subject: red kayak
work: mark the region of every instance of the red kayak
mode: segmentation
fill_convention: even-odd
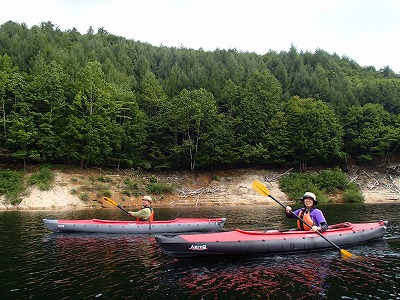
[[[232,231],[191,235],[156,235],[155,237],[160,247],[169,255],[175,257],[207,256],[226,255],[272,254],[305,251],[312,251],[332,248],[332,244],[315,232],[309,231],[288,230],[284,231],[279,230],[255,231],[234,230]],[[348,222],[330,226],[328,230],[322,233],[325,238],[338,246],[346,246],[358,244],[377,239],[382,238],[386,231],[387,221],[378,221],[380,222],[353,224]]]
[[[100,219],[78,220],[69,220],[43,219],[44,225],[50,230],[54,232],[79,232],[102,233],[112,233],[141,234],[172,233],[195,232],[204,232],[217,231],[221,230],[225,223],[226,218],[218,218],[214,219],[208,218],[178,218],[173,220],[157,221],[137,221],[133,220],[129,221],[99,220]]]

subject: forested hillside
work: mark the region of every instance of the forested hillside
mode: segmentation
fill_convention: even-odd
[[[0,88],[1,108],[0,160],[4,162],[37,163],[54,163],[89,166],[137,167],[159,169],[193,169],[197,168],[274,166],[293,165],[304,171],[309,165],[330,165],[343,164],[349,159],[364,163],[374,161],[393,161],[400,148],[400,75],[395,73],[387,66],[379,70],[369,66],[361,66],[349,57],[341,57],[318,49],[314,52],[298,52],[294,45],[286,52],[269,52],[263,55],[238,51],[234,49],[209,51],[155,46],[113,35],[102,27],[95,32],[91,27],[84,35],[74,29],[62,31],[50,22],[31,27],[9,21],[0,26]]]

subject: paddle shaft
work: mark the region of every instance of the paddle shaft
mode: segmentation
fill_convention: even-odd
[[[104,197],[102,198],[111,204],[117,207],[132,217],[132,215],[127,211],[123,208],[122,209],[121,205],[106,197]]]
[[[340,251],[341,251],[341,248],[337,245],[333,243],[333,242],[329,240],[318,231],[315,231],[315,233],[316,233],[326,241],[330,244],[336,248]],[[290,214],[299,220],[304,224],[311,228],[311,226],[298,216],[292,211],[291,210]],[[286,209],[286,206],[276,199],[271,195],[269,194],[268,196],[280,205],[285,209]]]
[[[120,204],[118,204],[117,207],[121,209],[123,211],[131,216],[130,213],[120,206]]]

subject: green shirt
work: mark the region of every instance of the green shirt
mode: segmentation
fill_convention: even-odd
[[[150,218],[152,210],[148,207],[146,207],[136,212],[132,212],[130,213],[133,217],[138,218],[142,220],[148,220]]]

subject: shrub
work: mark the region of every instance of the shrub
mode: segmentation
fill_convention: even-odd
[[[6,201],[13,205],[19,204],[22,200],[21,197],[26,190],[23,180],[23,173],[19,172],[7,170],[2,170],[0,173],[0,194],[5,196]]]
[[[135,190],[138,189],[139,184],[138,183],[133,181],[129,178],[125,178],[124,180],[124,184],[131,189]]]
[[[130,197],[132,196],[131,192],[126,190],[124,190],[123,189],[122,194],[127,196]]]
[[[362,202],[365,200],[363,195],[359,190],[356,184],[354,183],[350,183],[343,193],[343,200],[346,202],[353,203]]]
[[[294,199],[298,199],[302,197],[305,191],[314,191],[318,189],[314,184],[312,180],[311,174],[299,173],[295,173],[281,177],[279,181],[282,191],[286,193],[290,198]]]
[[[316,175],[313,176],[313,180],[316,186],[328,193],[334,193],[338,191],[339,190],[344,190],[348,184],[348,180],[346,175],[337,167],[333,169],[327,169],[320,172]]]
[[[151,194],[152,194],[171,193],[173,190],[174,189],[172,185],[164,183],[150,183],[147,187],[146,191]]]
[[[105,182],[103,183],[108,182],[112,182],[112,180],[110,178],[102,176],[98,176],[97,179],[97,181],[101,182]]]
[[[79,195],[79,197],[82,201],[87,202],[89,199],[89,195],[87,193],[83,193]]]
[[[216,181],[218,181],[219,180],[218,176],[214,174],[213,176],[212,174],[211,180]]]
[[[359,202],[363,201],[363,197],[357,186],[354,184],[349,183],[346,174],[338,168],[326,169],[316,174],[300,173],[295,173],[284,176],[280,178],[279,183],[282,190],[284,192],[292,199],[300,199],[305,191],[310,191],[316,194],[318,199],[322,203],[331,201],[329,195],[343,190],[343,199],[347,202]]]
[[[30,185],[36,185],[39,189],[43,191],[48,190],[53,186],[55,177],[49,166],[42,166],[38,172],[33,174],[28,178],[27,183]]]
[[[111,191],[107,190],[105,190],[102,192],[103,196],[107,197],[111,197],[112,194]]]
[[[123,192],[123,194],[124,194],[130,197],[132,195],[139,196],[140,194],[140,186],[138,182],[132,181],[132,179],[130,178],[125,178],[124,180],[125,188]]]

